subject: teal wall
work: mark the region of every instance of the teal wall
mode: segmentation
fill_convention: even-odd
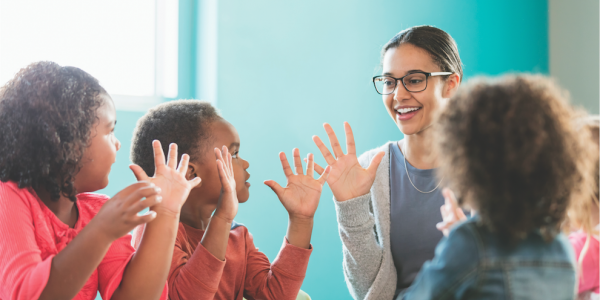
[[[512,71],[548,73],[548,9],[546,0],[518,0],[496,1],[479,0],[443,1],[320,1],[310,0],[299,2],[267,0],[245,1],[220,0],[218,4],[217,29],[217,87],[217,105],[225,118],[235,125],[240,134],[242,144],[240,155],[250,162],[251,198],[239,208],[237,221],[245,224],[254,236],[256,245],[272,260],[276,257],[286,231],[287,213],[274,194],[262,181],[272,178],[285,185],[277,153],[284,150],[289,156],[293,147],[299,147],[302,155],[319,152],[310,137],[315,134],[326,137],[321,123],[330,122],[338,133],[342,133],[342,121],[348,121],[354,129],[358,153],[392,140],[402,139],[402,135],[387,114],[370,81],[378,72],[380,48],[396,33],[410,26],[428,24],[442,28],[451,34],[457,42],[464,65],[465,78],[483,74],[494,75]],[[350,299],[343,277],[341,243],[338,235],[336,218],[330,190],[325,187],[316,216],[312,242],[314,247],[305,281],[302,288],[315,299]],[[180,0],[180,42],[180,98],[189,98],[201,93],[195,85],[198,68],[193,50],[198,39],[198,3],[188,0]],[[112,195],[135,180],[128,169],[131,134],[136,121],[143,113],[119,111],[116,134],[123,144],[111,173],[109,187],[102,192]],[[197,24],[190,29],[184,24]],[[319,153],[317,162],[324,163]]]

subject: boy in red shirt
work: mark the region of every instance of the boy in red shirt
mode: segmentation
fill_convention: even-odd
[[[182,210],[168,282],[170,299],[176,300],[193,299],[295,299],[304,278],[312,248],[310,244],[314,216],[329,169],[317,181],[313,177],[313,156],[309,154],[306,175],[304,175],[298,149],[293,149],[296,174],[292,172],[284,153],[279,154],[288,183],[284,189],[272,180],[264,181],[277,195],[289,214],[288,230],[278,257],[271,264],[266,256],[255,247],[252,236],[246,227],[234,221],[240,203],[247,201],[249,197],[248,168],[250,164],[239,156],[240,139],[234,126],[223,119],[209,103],[195,100],[180,100],[162,104],[152,109],[138,121],[132,142],[131,159],[148,173],[153,169],[152,162],[146,157],[151,151],[146,144],[155,138],[164,144],[177,143],[183,152],[190,154],[190,161],[186,175],[188,179],[201,176],[203,185],[192,189]],[[144,229],[142,225],[134,232],[134,247]]]

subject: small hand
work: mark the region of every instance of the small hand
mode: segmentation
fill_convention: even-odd
[[[275,192],[281,202],[288,212],[291,218],[309,219],[313,218],[317,208],[322,190],[322,188],[326,181],[331,169],[329,166],[325,169],[322,176],[318,179],[314,179],[314,156],[311,154],[308,155],[308,162],[305,176],[303,170],[299,150],[294,148],[293,152],[296,175],[291,169],[285,154],[281,151],[279,155],[284,172],[287,179],[287,186],[284,188],[271,179],[263,182]]]
[[[377,169],[385,153],[381,151],[374,156],[367,170],[359,164],[356,154],[354,138],[350,125],[346,122],[344,122],[346,137],[347,154],[344,153],[333,130],[329,124],[325,123],[324,127],[328,135],[335,157],[329,151],[318,136],[313,136],[313,140],[320,150],[324,157],[328,165],[332,167],[331,173],[327,181],[337,201],[344,201],[364,195],[368,193],[374,181]],[[315,171],[321,175],[323,171],[323,168],[315,164]]]
[[[445,236],[448,236],[450,230],[453,226],[462,221],[467,219],[467,218],[463,211],[459,206],[457,202],[456,198],[453,192],[449,188],[444,188],[442,192],[445,199],[445,204],[440,207],[440,210],[443,218],[443,222],[437,223],[436,226],[438,230],[442,231]]]
[[[182,206],[184,204],[191,189],[200,184],[201,179],[198,177],[188,181],[185,177],[188,168],[189,158],[189,154],[183,154],[178,168],[177,165],[177,144],[171,144],[169,149],[168,160],[165,165],[165,157],[162,149],[161,144],[158,140],[154,140],[152,144],[153,145],[155,166],[155,173],[153,177],[149,177],[140,166],[134,164],[129,167],[134,173],[138,181],[149,181],[154,184],[162,190],[163,201],[159,205],[150,208],[153,210],[163,210],[169,213],[175,214],[179,214]]]
[[[232,157],[225,145],[220,152],[218,148],[214,148],[215,155],[217,159],[217,167],[222,187],[220,196],[214,216],[222,218],[228,222],[232,222],[237,214],[239,204],[236,191],[236,185],[232,162]]]
[[[122,190],[104,204],[100,210],[89,224],[96,224],[109,240],[113,241],[125,235],[136,227],[137,225],[144,224],[151,221],[156,217],[156,213],[152,211],[139,217],[138,213],[147,208],[155,205],[161,202],[160,189],[153,184],[147,181],[141,181],[128,186]]]

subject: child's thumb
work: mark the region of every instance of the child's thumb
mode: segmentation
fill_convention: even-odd
[[[272,180],[267,180],[263,182],[265,183],[264,184],[271,188],[278,197],[283,193],[283,188],[276,182]]]

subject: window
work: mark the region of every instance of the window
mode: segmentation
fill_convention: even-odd
[[[98,79],[103,87],[112,95],[118,107],[133,108],[140,105],[149,106],[156,104],[162,98],[177,98],[178,28],[178,1],[168,0],[12,0],[0,0],[0,86],[11,78],[19,69],[35,61],[50,60],[62,65],[69,65],[79,67]]]

